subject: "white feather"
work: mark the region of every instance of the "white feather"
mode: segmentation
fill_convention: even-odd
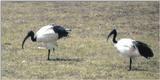
[[[35,36],[37,39],[37,41],[41,41],[46,42],[56,41],[58,38],[58,34],[56,34],[52,28],[53,26],[52,25],[48,25],[41,28],[41,29],[36,32]]]
[[[48,25],[46,26],[45,26],[40,29],[36,32],[35,36],[37,39],[37,41],[46,43],[47,45],[46,44],[47,49],[51,49],[56,48],[57,44],[58,36],[58,34],[54,32],[53,27],[52,25]]]
[[[133,47],[134,46],[133,41],[135,40],[124,38],[122,39],[121,39],[115,44],[114,45],[120,53],[120,54],[125,55],[130,57],[134,57],[139,56],[139,53],[137,48],[135,47],[137,46]]]

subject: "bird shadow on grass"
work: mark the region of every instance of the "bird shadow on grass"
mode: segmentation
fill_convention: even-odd
[[[148,71],[148,70],[140,68],[132,68],[131,72],[132,71]]]
[[[74,61],[79,62],[83,60],[79,58],[53,58],[48,60],[49,61]]]
[[[130,70],[129,69],[126,65],[126,69],[128,69],[128,71],[149,71],[148,70],[143,68],[137,67],[132,67],[132,69]]]

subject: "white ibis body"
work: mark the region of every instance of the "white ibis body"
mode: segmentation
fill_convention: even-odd
[[[121,54],[126,56],[130,58],[130,63],[129,70],[131,70],[132,60],[133,57],[142,56],[146,58],[153,57],[154,55],[151,48],[149,48],[149,46],[147,44],[140,41],[133,40],[128,38],[124,38],[117,41],[116,39],[117,33],[116,29],[113,29],[109,34],[107,39],[107,41],[112,34],[113,36],[112,42],[113,40],[114,48],[115,46],[120,53]]]
[[[50,50],[53,50],[54,52],[54,50],[57,46],[57,40],[61,38],[69,36],[68,35],[68,34],[71,30],[58,25],[50,24],[51,25],[47,25],[41,28],[34,34],[34,32],[32,30],[28,32],[28,33],[24,39],[22,43],[22,49],[25,47],[23,47],[26,40],[30,37],[32,38],[30,39],[34,42],[44,42],[45,43],[48,50],[48,60],[50,60]]]

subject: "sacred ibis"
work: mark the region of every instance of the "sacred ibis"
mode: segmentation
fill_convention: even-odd
[[[48,48],[48,60],[50,60],[50,50],[53,50],[54,51],[57,46],[57,40],[63,38],[63,37],[67,37],[69,32],[71,31],[71,29],[62,27],[62,26],[57,25],[53,24],[48,24],[50,25],[47,25],[41,28],[34,34],[34,32],[32,30],[28,32],[28,33],[24,39],[22,43],[22,50],[24,45],[24,44],[26,40],[30,37],[32,38],[30,39],[34,42],[44,42],[46,45],[47,50]]]
[[[129,72],[131,70],[132,60],[133,57],[142,56],[146,58],[153,57],[154,55],[152,50],[147,44],[140,41],[132,40],[134,39],[124,38],[117,41],[116,39],[117,33],[116,29],[113,29],[109,34],[107,40],[108,40],[111,35],[113,35],[113,39],[112,40],[115,48],[116,46],[117,49],[120,53],[121,54],[126,56],[130,58]]]

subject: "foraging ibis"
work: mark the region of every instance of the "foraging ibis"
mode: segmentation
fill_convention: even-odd
[[[108,40],[111,35],[113,35],[113,39],[112,39],[114,46],[115,47],[116,47],[119,52],[123,55],[125,55],[130,58],[129,72],[131,70],[132,60],[133,57],[142,56],[146,58],[153,57],[154,55],[152,50],[147,44],[140,41],[132,40],[134,39],[124,38],[117,41],[116,39],[117,33],[116,29],[113,29],[109,34],[107,40]]]
[[[26,40],[30,37],[32,38],[30,39],[34,42],[44,42],[46,45],[47,50],[48,48],[48,60],[50,60],[50,50],[53,50],[54,51],[57,46],[57,40],[63,38],[63,37],[67,37],[69,33],[71,30],[72,29],[65,28],[61,26],[53,24],[48,24],[50,25],[47,25],[41,28],[34,34],[34,32],[32,30],[28,32],[28,33],[24,39],[22,43],[22,49],[25,47],[23,47]]]

